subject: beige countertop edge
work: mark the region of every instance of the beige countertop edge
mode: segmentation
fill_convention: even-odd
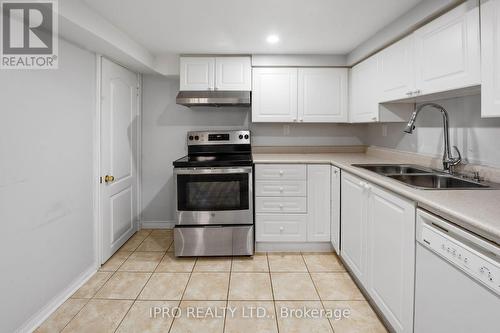
[[[350,164],[363,163],[413,163],[409,161],[393,158],[370,156],[363,153],[337,153],[317,154],[304,154],[300,156],[292,156],[298,154],[275,154],[253,154],[253,161],[257,164],[330,164],[350,173],[416,202],[419,207],[423,208],[452,222],[495,243],[500,245],[500,207],[500,190],[444,190],[436,191],[415,189],[388,178],[360,168],[354,167]],[[489,193],[498,198],[497,203],[489,202],[485,203],[480,200],[474,206],[473,211],[466,212],[462,211],[457,212],[456,208],[459,203],[452,197],[460,193],[468,196],[472,201],[477,192]],[[486,211],[494,210],[498,211],[498,215],[490,214],[478,218],[477,212],[482,209]],[[448,199],[449,204],[445,203]]]

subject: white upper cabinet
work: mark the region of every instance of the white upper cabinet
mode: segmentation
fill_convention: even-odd
[[[417,90],[417,95],[421,95],[468,87],[481,84],[480,67],[480,41],[479,10],[478,1],[468,1],[441,16],[414,32],[415,48],[415,83]]]
[[[215,64],[215,77],[216,81],[215,88],[217,90],[223,90],[227,91],[231,90],[242,91],[251,91],[251,62],[250,57],[217,57]]]
[[[361,122],[371,122],[378,121],[378,66],[377,56],[373,56],[365,60],[352,68],[350,72],[349,106],[349,121],[354,123]]]
[[[481,64],[482,68],[481,105],[481,117],[500,117],[500,0],[489,0],[481,3]]]
[[[252,122],[293,122],[297,121],[297,68],[254,68],[252,78]]]
[[[250,57],[226,57],[180,57],[180,91],[228,90],[245,91],[251,91],[251,64]]]
[[[415,86],[413,57],[413,35],[411,35],[381,51],[378,56],[379,83],[380,89],[378,101],[383,102],[411,97],[416,89]]]
[[[215,86],[214,80],[215,58],[211,57],[180,57],[180,91],[187,91],[214,90]]]
[[[347,107],[347,103],[348,93],[347,89],[348,79],[348,70],[345,68],[298,68],[298,122],[347,122],[348,118]]]

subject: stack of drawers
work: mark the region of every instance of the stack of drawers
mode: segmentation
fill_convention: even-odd
[[[307,166],[302,164],[259,164],[255,166],[255,199],[256,221],[256,242],[271,242],[280,241],[299,242],[306,241],[307,237]]]

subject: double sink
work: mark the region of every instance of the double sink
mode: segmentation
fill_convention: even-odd
[[[351,166],[359,167],[396,180],[414,188],[423,189],[443,190],[458,189],[498,189],[499,185],[485,182],[480,182],[463,178],[463,177],[446,173],[436,170],[416,165],[408,164],[354,164]]]

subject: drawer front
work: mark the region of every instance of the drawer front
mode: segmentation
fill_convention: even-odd
[[[282,242],[302,242],[307,240],[307,216],[300,214],[256,214],[256,241],[267,242],[281,241]]]
[[[306,213],[307,209],[306,198],[304,197],[256,197],[255,200],[257,213]]]
[[[305,197],[307,192],[307,181],[256,181],[255,188],[255,196],[288,196]]]
[[[255,167],[255,176],[256,180],[306,180],[306,165],[296,164],[257,164]]]

